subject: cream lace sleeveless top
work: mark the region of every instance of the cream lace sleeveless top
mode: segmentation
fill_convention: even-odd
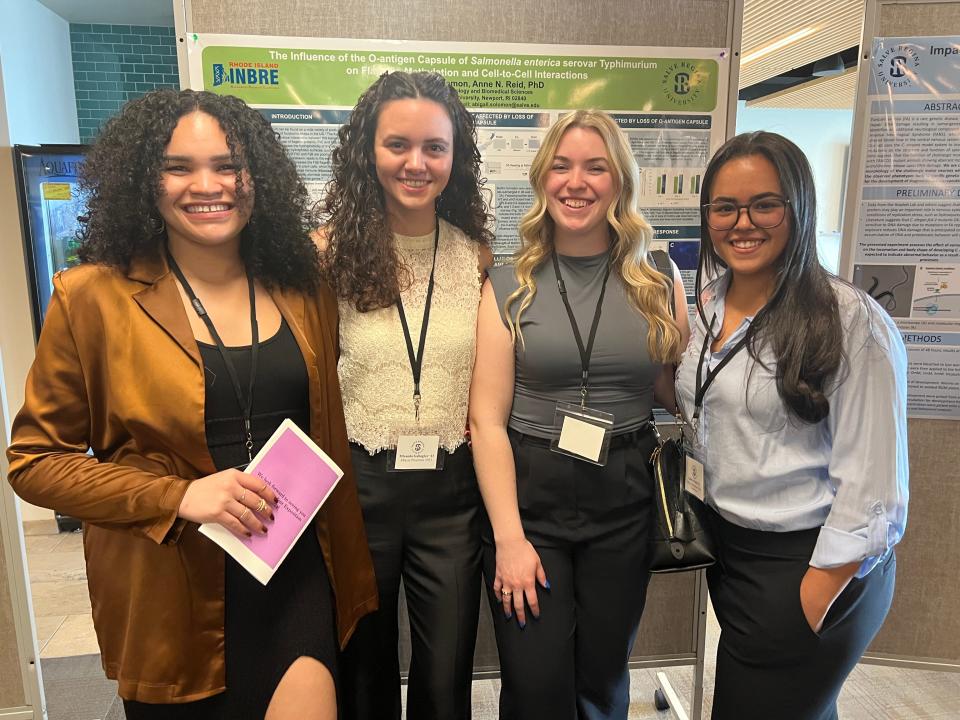
[[[441,220],[432,303],[422,364],[420,421],[415,421],[412,370],[396,305],[360,314],[350,303],[340,301],[340,358],[338,368],[349,440],[363,445],[372,454],[380,450],[395,447],[398,434],[439,434],[441,447],[451,452],[464,442],[469,389],[475,354],[475,332],[480,293],[477,244],[468,239],[461,230]],[[433,253],[434,233],[420,237],[395,236],[401,256],[415,277],[412,285],[401,293],[414,351],[418,346]]]

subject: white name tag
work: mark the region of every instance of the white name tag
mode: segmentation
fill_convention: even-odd
[[[687,453],[685,457],[685,478],[684,482],[685,490],[703,503],[705,497],[704,474],[703,464]]]
[[[567,415],[563,417],[562,425],[559,439],[557,446],[566,452],[577,455],[596,463],[599,459],[602,450],[606,429],[601,427]]]
[[[399,470],[436,470],[438,466],[439,435],[400,435],[397,440],[394,469]]]

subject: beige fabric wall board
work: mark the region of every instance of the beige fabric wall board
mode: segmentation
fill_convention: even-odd
[[[275,37],[505,43],[685,48],[732,48],[737,56],[743,0],[681,0],[668,4],[655,0],[546,0],[536,3],[494,0],[482,4],[459,0],[443,5],[425,0],[410,0],[400,9],[384,0],[363,0],[359,3],[336,0],[324,4],[302,0],[252,0],[239,14],[227,0],[177,0],[179,60],[183,85],[199,81],[185,66],[192,34],[255,35]],[[653,577],[631,661],[633,665],[660,666],[697,663],[702,661],[706,606],[700,603],[700,585],[695,574]],[[475,666],[478,677],[497,673],[498,658],[486,596],[482,598]],[[727,135],[734,133],[738,61],[730,62],[730,74],[724,104]],[[410,648],[404,610],[401,606],[400,667],[408,667]],[[701,683],[695,682],[691,716],[700,718]]]
[[[408,0],[401,6],[389,0],[332,0],[322,3],[315,0],[255,0],[245,4],[241,13],[230,0],[190,0],[187,31],[199,33],[253,34],[298,37],[333,37],[422,40],[695,47],[726,47],[729,0],[676,0],[668,5],[659,0],[549,0],[527,4],[506,0],[490,0],[481,3],[468,0],[456,0],[440,5],[434,0]]]
[[[958,567],[960,560],[960,421],[909,419],[910,501],[905,536],[897,548],[897,584],[893,605],[881,631],[863,661],[921,668],[960,671],[960,615],[956,612]],[[860,78],[851,147],[850,177],[847,193],[841,268],[851,276],[856,239],[856,224],[863,177],[862,141],[869,118],[866,93],[874,38],[893,37],[960,35],[960,0],[945,2],[867,0],[860,66],[865,70]]]
[[[960,4],[955,0],[948,2],[905,2],[901,1],[897,2],[880,2],[879,28],[875,36],[935,36],[960,34]]]
[[[916,419],[909,421],[911,488],[908,522],[903,541],[897,547],[897,587],[893,605],[885,624],[869,650],[870,655],[906,657],[920,661],[952,664],[954,670],[960,671],[960,616],[957,612],[958,569],[960,565],[960,424],[954,421]]]
[[[694,661],[698,647],[698,620],[686,609],[696,594],[696,575],[692,573],[679,573],[670,575],[655,575],[650,582],[646,604],[631,657],[632,664],[662,667],[679,660]],[[477,644],[474,655],[474,672],[476,677],[497,674],[499,665],[491,614],[485,593],[481,599]],[[400,668],[409,668],[410,654],[409,632],[404,596],[401,591],[398,611],[400,626]],[[677,602],[685,611],[677,613]]]

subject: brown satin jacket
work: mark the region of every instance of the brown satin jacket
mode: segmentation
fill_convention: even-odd
[[[25,391],[25,402],[14,423],[8,455],[10,483],[23,499],[83,519],[88,582],[94,622],[106,675],[119,681],[120,697],[149,703],[186,703],[224,690],[224,552],[197,531],[197,525],[177,518],[178,507],[190,481],[216,471],[207,448],[204,421],[205,386],[202,360],[172,274],[159,254],[134,260],[128,273],[97,265],[84,265],[55,275],[54,291]],[[346,643],[361,616],[377,608],[377,592],[351,466],[337,373],[337,303],[325,287],[312,297],[289,291],[270,291],[303,354],[309,377],[310,436],[346,473],[317,516],[315,526],[332,584],[340,645]]]

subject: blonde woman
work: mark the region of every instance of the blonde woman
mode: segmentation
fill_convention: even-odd
[[[536,202],[520,223],[522,245],[514,265],[495,268],[484,285],[478,321],[477,359],[471,387],[469,417],[479,483],[490,522],[484,540],[484,567],[500,656],[502,679],[500,718],[626,718],[629,701],[628,656],[645,601],[649,562],[647,546],[653,490],[646,463],[655,442],[649,422],[654,401],[673,409],[672,364],[679,358],[688,336],[684,292],[675,266],[672,278],[659,273],[648,254],[653,232],[638,210],[638,168],[623,134],[608,114],[580,110],[559,120],[548,132],[529,172]],[[671,317],[671,292],[679,321]]]

